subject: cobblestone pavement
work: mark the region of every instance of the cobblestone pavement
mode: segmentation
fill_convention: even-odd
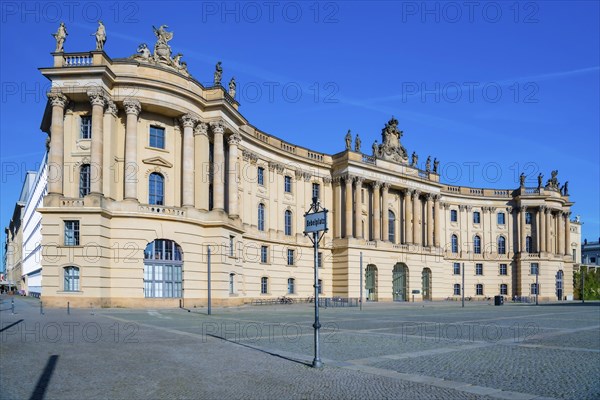
[[[0,399],[73,399],[90,398],[123,399],[279,399],[283,398],[370,399],[540,399],[545,398],[600,399],[600,303],[574,303],[534,305],[508,304],[498,308],[484,303],[468,303],[464,309],[456,302],[424,303],[367,303],[361,312],[358,308],[321,308],[321,356],[325,365],[320,371],[309,367],[313,357],[313,310],[310,304],[301,304],[214,309],[210,316],[202,309],[185,310],[79,309],[46,309],[42,315],[37,299],[2,296],[0,305]],[[15,300],[15,315],[11,311],[11,299]]]

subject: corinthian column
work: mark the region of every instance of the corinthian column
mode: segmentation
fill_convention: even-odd
[[[48,161],[48,193],[63,196],[63,179],[64,157],[64,109],[68,101],[66,96],[59,92],[49,92],[47,95],[52,105],[52,116],[50,130],[50,147]]]
[[[405,194],[405,211],[406,215],[405,218],[405,222],[406,244],[410,244],[414,243],[413,238],[412,216],[413,212],[412,213],[413,206],[412,197],[415,191],[406,189]]]
[[[414,243],[418,245],[422,245],[422,238],[421,232],[419,228],[419,219],[421,215],[420,208],[420,198],[419,200],[420,192],[416,190],[413,195],[413,239]]]
[[[194,199],[196,208],[207,212],[209,208],[209,186],[210,178],[209,173],[210,169],[209,160],[209,148],[208,127],[207,123],[199,122],[194,129],[194,144],[195,148],[194,155],[194,179],[195,183],[194,187],[195,191]]]
[[[546,249],[548,253],[552,253],[553,252],[552,245],[551,230],[552,226],[552,218],[551,209],[547,208],[545,208],[546,225],[545,229]]]
[[[434,242],[433,239],[433,195],[431,194],[427,194],[426,196],[427,218],[427,246],[428,246],[432,247]]]
[[[349,238],[353,237],[353,230],[352,207],[352,182],[353,178],[349,175],[344,178],[345,180],[345,237]]]
[[[380,192],[381,182],[372,182],[373,192],[373,240],[381,240],[381,229],[380,225],[381,219],[381,211],[380,204],[381,200],[380,196]]]
[[[103,134],[104,134],[103,123],[104,108],[106,103],[106,98],[103,92],[99,91],[92,91],[87,93],[92,105],[92,134],[91,143],[91,173],[90,192],[96,194],[102,194],[103,162],[103,145],[104,141]]]
[[[238,146],[241,140],[241,137],[239,133],[232,133],[228,139],[229,151],[228,170],[229,178],[228,182],[229,202],[229,215],[234,218],[239,216],[238,193],[238,176],[237,172],[238,150]]]
[[[564,254],[567,255],[571,255],[570,248],[570,212],[566,212],[564,213],[565,223],[565,247]]]
[[[333,178],[334,196],[334,205],[333,209],[334,217],[334,233],[336,238],[342,238],[343,236],[341,230],[341,225],[342,205],[341,181],[339,177]]]
[[[182,207],[194,207],[194,142],[193,129],[198,120],[192,114],[185,114],[180,118],[183,129],[183,140],[182,163]]]
[[[524,253],[526,252],[526,207],[522,206],[519,210],[520,216],[519,220],[520,222],[520,244],[521,252]]]
[[[358,238],[363,238],[364,234],[362,230],[362,188],[363,178],[357,176],[355,179],[356,186],[355,191],[355,216],[354,214],[355,222],[355,227],[356,231],[354,236]]]
[[[539,237],[540,251],[542,253],[546,252],[546,239],[545,234],[546,236],[545,215],[546,206],[541,206],[540,205],[538,214],[539,216],[539,228],[540,226],[538,233]]]
[[[557,214],[558,236],[558,244],[556,254],[560,255],[565,254],[564,249],[565,249],[565,245],[564,241],[565,237],[564,226],[565,226],[564,221],[564,212],[560,211]]]
[[[383,232],[382,239],[384,241],[389,241],[389,230],[388,205],[389,183],[383,183],[382,188],[382,207],[381,211],[382,225],[382,234]]]
[[[141,110],[141,106],[139,101],[134,99],[125,99],[123,103],[126,114],[125,152],[124,179],[124,198],[137,201],[137,178],[138,174],[137,155],[137,134],[138,116]]]
[[[435,195],[434,198],[434,243],[435,247],[440,247],[440,226],[441,222],[439,209],[440,197],[439,195]]]
[[[211,122],[211,129],[214,135],[213,140],[213,208],[217,210],[224,210],[224,136],[223,138],[224,130],[224,126],[222,122]]]

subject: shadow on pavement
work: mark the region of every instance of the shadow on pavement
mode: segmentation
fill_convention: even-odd
[[[33,392],[29,399],[30,400],[40,400],[44,399],[47,388],[55,368],[59,355],[51,355],[48,360],[43,372],[39,379]]]

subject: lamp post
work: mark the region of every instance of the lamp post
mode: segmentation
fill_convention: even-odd
[[[314,305],[315,309],[314,311],[315,317],[313,326],[314,330],[314,359],[312,363],[312,367],[317,368],[321,368],[323,364],[320,358],[320,351],[319,330],[321,326],[319,319],[319,292],[318,269],[318,249],[319,243],[323,236],[327,231],[327,216],[328,210],[321,207],[317,197],[313,197],[311,206],[308,211],[304,214],[305,220],[305,226],[304,235],[313,234],[309,237],[313,244],[314,250]]]

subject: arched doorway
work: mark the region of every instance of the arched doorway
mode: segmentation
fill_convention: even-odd
[[[144,254],[144,293],[146,298],[178,298],[182,297],[182,270],[183,264],[181,247],[175,242],[171,240],[161,239],[157,239],[147,245]]]
[[[432,274],[430,269],[428,268],[424,268],[422,272],[422,296],[423,300],[431,300],[431,282]]]
[[[558,300],[563,300],[563,271],[559,270],[556,275],[556,295]]]
[[[377,267],[372,264],[367,266],[365,275],[366,281],[365,287],[367,294],[367,299],[371,301],[377,301]]]
[[[393,301],[408,301],[408,267],[403,263],[396,263],[393,269]]]

